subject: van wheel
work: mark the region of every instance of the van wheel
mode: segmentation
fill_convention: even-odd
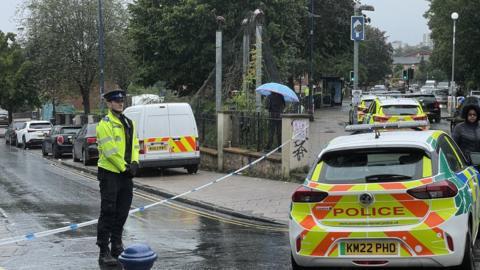
[[[197,173],[198,169],[198,165],[190,165],[192,166],[187,166],[186,168],[189,174],[193,174]]]

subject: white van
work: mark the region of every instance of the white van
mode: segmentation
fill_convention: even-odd
[[[140,168],[154,167],[159,168],[164,168],[185,167],[190,174],[197,172],[200,161],[200,156],[197,125],[191,108],[188,103],[163,103],[159,104],[139,105],[126,108],[124,114],[133,121],[135,122],[140,145],[140,150],[139,163]]]

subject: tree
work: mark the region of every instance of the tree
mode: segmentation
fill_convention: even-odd
[[[215,66],[215,33],[217,26],[215,19],[218,14],[226,18],[223,28],[224,38],[224,65],[228,71],[231,65],[241,65],[241,49],[243,32],[240,23],[254,10],[260,7],[264,12],[264,45],[265,73],[269,79],[281,82],[291,81],[295,77],[303,75],[308,69],[309,48],[308,44],[310,16],[308,12],[308,1],[303,0],[253,1],[196,0],[184,1],[156,0],[137,0],[128,6],[132,17],[128,31],[134,43],[134,55],[140,67],[138,71],[139,83],[148,86],[160,80],[167,81],[168,87],[176,89],[186,89],[185,95],[195,91],[204,83]],[[351,43],[349,39],[350,17],[353,12],[352,1],[325,0],[316,2],[314,21],[315,25],[314,41],[315,45],[313,58],[315,74],[331,75],[336,70],[326,63],[344,55],[351,50]]]
[[[26,59],[25,50],[16,42],[15,34],[11,33],[4,34],[1,30],[0,33],[0,107],[1,107],[9,111],[9,121],[11,121],[13,113],[23,109],[30,109],[39,104],[38,103],[37,89],[34,82],[37,77],[34,71],[32,63]]]
[[[54,99],[61,89],[66,89],[70,93],[74,88],[81,94],[84,110],[87,115],[91,110],[89,97],[99,70],[98,61],[98,0],[28,0],[25,11],[28,16],[25,20],[25,27],[27,31],[27,44],[33,53],[34,61],[38,67],[45,67],[42,89],[46,96]],[[121,67],[128,61],[126,55],[128,50],[123,47],[126,39],[120,36],[125,31],[127,18],[124,4],[122,0],[104,0],[106,63],[106,78],[124,85],[129,79],[118,75],[125,70]],[[108,52],[115,52],[110,55]]]
[[[378,82],[384,82],[386,75],[391,74],[392,59],[393,49],[390,43],[387,42],[387,38],[384,31],[382,31],[375,27],[367,26],[366,29],[366,40],[360,43],[359,63],[364,66],[366,73],[363,82],[376,84]]]
[[[471,48],[477,48],[480,44],[480,36],[478,33],[478,26],[480,23],[480,18],[477,13],[480,8],[480,2],[467,0],[430,0],[430,8],[425,15],[429,22],[428,23],[432,32],[431,36],[434,43],[434,48],[431,60],[434,67],[442,70],[444,74],[451,74],[452,47],[453,25],[451,17],[451,13],[455,11],[459,13],[459,18],[457,22],[455,68],[455,81],[472,87],[476,87],[480,86],[480,67],[478,64],[480,61],[480,51]]]

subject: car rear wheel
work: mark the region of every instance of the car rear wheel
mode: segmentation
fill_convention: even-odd
[[[52,154],[55,159],[57,159],[61,158],[61,154],[59,150],[57,145],[52,145]]]
[[[28,149],[28,147],[25,137],[23,137],[22,140],[22,145],[23,149],[26,149],[24,150]]]
[[[309,268],[303,267],[297,264],[292,254],[291,255],[291,264],[292,270],[304,270]]]
[[[197,173],[198,169],[198,165],[191,165],[186,167],[187,171],[189,174],[193,174]]]
[[[473,270],[475,269],[474,260],[474,248],[473,243],[471,238],[471,234],[470,229],[467,234],[463,259],[462,264],[452,269],[459,270]]]
[[[83,165],[86,166],[90,165],[91,162],[90,161],[87,153],[84,148],[82,151],[82,157]]]
[[[44,156],[48,156],[48,152],[46,152],[45,145],[46,144],[42,144],[42,155]]]
[[[79,162],[80,161],[76,156],[75,151],[75,147],[72,147],[72,153],[73,161],[75,162]]]

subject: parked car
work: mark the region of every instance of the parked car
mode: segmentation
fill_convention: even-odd
[[[4,126],[8,125],[8,112],[4,110],[0,109],[0,125],[6,125]]]
[[[81,126],[70,126],[72,125],[65,126],[59,125],[53,127],[50,132],[45,138],[42,145],[42,152],[43,156],[47,156],[51,152],[54,158],[60,158],[64,154],[72,154],[72,142],[73,136],[77,134],[77,133],[81,128]]]
[[[480,90],[471,90],[469,94],[469,96],[480,97]]]
[[[141,168],[185,168],[191,174],[196,173],[200,162],[200,156],[197,125],[191,108],[188,103],[164,103],[162,104],[141,105],[129,107],[124,111],[125,115],[135,122],[140,146],[139,164]]]
[[[16,131],[18,130],[22,127],[24,123],[28,121],[30,119],[14,119],[10,124],[7,129],[5,133],[5,143],[8,144],[17,146],[17,142]]]
[[[444,104],[446,105],[448,101],[448,89],[437,89],[433,91],[433,93],[436,99],[440,104]]]
[[[454,113],[453,117],[449,118],[450,122],[450,129],[452,133],[456,125],[460,123],[465,121],[463,117],[462,119],[462,113],[461,113],[465,105],[468,105],[475,104],[479,106],[480,106],[480,98],[475,96],[468,96],[470,97],[466,97],[463,103],[458,107]]]
[[[406,95],[406,97],[413,98],[417,100],[420,104],[421,105],[424,112],[425,113],[426,113],[429,120],[431,122],[436,121],[434,122],[439,123],[441,120],[441,110],[440,105],[438,101],[434,95],[430,94],[408,94],[410,95]]]
[[[79,130],[77,134],[73,136],[73,142],[72,153],[73,159],[76,163],[82,161],[84,165],[88,165],[93,164],[94,161],[98,160],[98,151],[96,137],[96,127],[98,123],[89,123],[91,124],[86,124]]]
[[[51,123],[47,121],[26,121],[20,129],[16,131],[17,139],[17,146],[21,146],[26,149],[32,146],[39,146],[42,144],[45,137],[50,131],[52,127]]]

